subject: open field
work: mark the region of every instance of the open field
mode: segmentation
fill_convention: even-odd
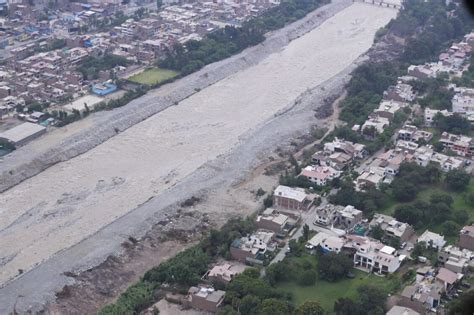
[[[392,283],[389,279],[371,274],[355,269],[352,270],[355,275],[355,278],[351,279],[346,278],[336,282],[330,282],[318,279],[314,285],[308,286],[302,286],[294,282],[286,282],[278,284],[277,288],[285,292],[292,293],[296,305],[300,305],[306,301],[315,301],[321,304],[321,305],[327,312],[332,313],[335,301],[339,298],[350,298],[357,301],[357,288],[362,285],[371,284],[379,286],[386,289],[388,293],[392,288]],[[313,265],[315,269],[317,265],[316,258],[313,256],[305,256],[297,259],[302,259],[310,261]]]
[[[49,290],[60,285],[65,277],[57,281],[58,268],[87,269],[99,263],[108,255],[120,250],[120,245],[126,237],[148,230],[151,224],[165,218],[169,212],[167,208],[201,190],[211,191],[217,187],[224,189],[244,173],[251,161],[255,161],[258,155],[267,156],[268,150],[273,150],[292,134],[303,131],[316,122],[311,111],[316,105],[305,107],[303,116],[294,115],[301,103],[302,95],[321,95],[332,89],[331,84],[341,89],[354,62],[371,47],[375,32],[397,14],[396,10],[356,3],[329,18],[316,28],[283,47],[276,47],[275,52],[267,56],[258,63],[236,72],[184,100],[133,126],[83,154],[55,165],[0,194],[0,247],[2,251],[0,275],[0,285],[12,281],[0,290],[0,311],[8,311],[17,295],[27,296],[18,302],[27,306],[49,295],[26,281],[48,285]],[[166,91],[166,87],[143,99],[151,100]],[[218,200],[215,206],[227,212],[233,211],[221,205]],[[28,270],[16,281],[19,269]],[[187,82],[188,77],[174,83]]]
[[[152,68],[144,71],[140,73],[134,75],[127,80],[141,84],[148,85],[152,86],[160,83],[177,76],[179,73],[175,71],[165,69],[157,68]]]

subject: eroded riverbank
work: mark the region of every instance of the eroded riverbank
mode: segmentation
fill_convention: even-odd
[[[37,268],[0,291],[0,302],[9,302],[16,295],[34,295],[25,285],[29,282],[42,277],[55,268],[79,268],[99,262],[119,247],[123,239],[151,225],[153,221],[145,222],[150,214],[155,219],[166,214],[167,207],[199,190],[228,185],[246,171],[258,155],[277,146],[288,134],[305,129],[313,118],[309,107],[315,108],[319,103],[293,106],[296,98],[324,82],[324,90],[312,92],[322,96],[341,88],[355,60],[370,48],[375,31],[396,15],[394,10],[356,3],[327,20],[316,29],[293,41],[282,50],[272,54],[259,63],[236,73],[197,93],[175,106],[171,107],[132,127],[86,153],[68,161],[60,163],[8,190],[0,195],[0,202],[8,211],[2,209],[0,225],[0,246],[4,257],[0,280],[4,283],[16,275],[20,269],[28,270],[59,252],[56,257],[39,266],[47,269],[40,274]],[[49,291],[67,280],[63,279],[49,286]]]

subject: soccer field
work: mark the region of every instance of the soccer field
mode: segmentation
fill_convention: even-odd
[[[128,80],[141,84],[148,85],[155,85],[172,78],[178,75],[179,73],[175,71],[157,68],[153,68],[144,71],[129,78]]]

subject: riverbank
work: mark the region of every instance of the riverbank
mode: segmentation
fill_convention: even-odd
[[[140,238],[156,224],[177,213],[176,204],[193,195],[209,195],[215,197],[213,217],[224,218],[234,210],[219,202],[231,185],[249,175],[249,171],[278,147],[288,143],[288,139],[308,132],[309,128],[317,122],[312,111],[324,104],[325,99],[341,93],[356,60],[372,45],[372,36],[379,27],[386,24],[396,11],[363,4],[355,4],[329,19],[318,28],[280,48],[256,65],[240,71],[199,92],[175,106],[169,108],[116,136],[98,147],[67,162],[59,164],[1,194],[2,203],[16,210],[9,212],[2,228],[2,243],[13,258],[2,267],[3,276],[14,275],[18,268],[25,266],[25,270],[40,264],[0,290],[0,304],[9,307],[18,295],[26,296],[17,302],[22,308],[32,305],[38,309],[44,301],[54,299],[54,292],[75,280],[59,273],[89,269],[105,260],[111,254],[119,254],[123,249],[120,245],[130,237]],[[44,187],[42,192],[34,191],[33,187]],[[235,209],[242,214],[251,209]],[[32,235],[23,235],[26,228]],[[26,192],[29,196],[28,200],[22,199]],[[15,247],[9,240],[15,237]]]

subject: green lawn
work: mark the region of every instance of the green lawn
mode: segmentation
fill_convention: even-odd
[[[413,202],[417,200],[421,200],[429,202],[431,195],[436,194],[448,194],[452,197],[454,201],[452,207],[454,213],[460,210],[466,210],[469,215],[469,219],[468,223],[474,221],[474,207],[470,205],[466,202],[466,195],[471,192],[474,192],[474,180],[471,180],[469,186],[465,191],[461,192],[455,192],[446,190],[442,185],[442,183],[426,187],[419,192],[416,198]],[[388,202],[386,206],[378,211],[389,215],[393,215],[396,208],[404,203],[397,202],[392,197]],[[430,225],[422,226],[417,232],[421,233],[425,230],[428,229],[434,232],[443,234],[442,228],[440,224],[436,225]],[[446,237],[448,243],[454,243],[457,237]]]
[[[157,68],[151,68],[153,69],[148,69],[144,71],[129,78],[128,80],[134,82],[141,84],[148,85],[153,85],[158,84],[162,82],[177,76],[179,73],[175,71]]]
[[[294,282],[288,282],[278,283],[276,287],[281,290],[292,294],[295,304],[299,305],[306,301],[317,301],[324,309],[330,313],[332,313],[335,301],[339,298],[346,297],[357,300],[357,288],[362,285],[369,284],[374,284],[386,289],[389,293],[393,288],[393,282],[385,277],[381,277],[358,270],[353,269],[353,273],[355,274],[355,278],[351,279],[347,278],[341,280],[337,282],[328,282],[324,280],[317,280],[315,284],[311,286],[302,286]],[[305,260],[310,261],[312,265],[316,268],[317,262],[315,256],[305,256],[297,258],[290,258],[299,261]]]

